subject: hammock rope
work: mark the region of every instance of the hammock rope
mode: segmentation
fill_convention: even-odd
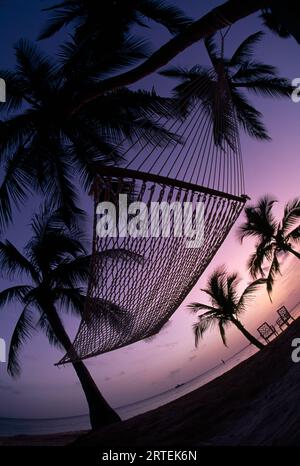
[[[160,138],[154,131],[152,140],[145,135],[142,141],[137,138],[129,143],[124,155],[127,162],[123,167],[104,167],[96,178],[93,191],[94,203],[93,248],[85,311],[72,347],[58,364],[63,364],[79,359],[85,359],[123,347],[155,335],[167,322],[195,285],[223,242],[239,215],[246,201],[241,151],[236,118],[230,99],[229,89],[221,74],[212,71],[211,75],[223,88],[222,94],[216,93],[215,105],[219,110],[217,119],[201,97],[209,91],[209,82],[196,78],[186,88],[182,98],[171,113],[156,119],[156,123],[163,126],[165,133]],[[170,235],[166,237],[124,237],[120,234],[116,237],[99,237],[96,232],[98,219],[97,208],[99,202],[106,200],[118,206],[119,194],[126,194],[130,200],[143,202],[147,207],[149,226],[151,222],[151,207],[153,202],[179,203],[190,202],[194,219],[198,202],[203,203],[204,217],[203,242],[200,248],[187,248],[187,237],[177,237],[175,233],[179,219],[176,213],[170,216]],[[230,107],[230,117],[227,122],[227,137],[222,137],[225,125],[222,113],[222,105],[227,105],[227,114]],[[163,217],[159,216],[159,228],[163,227]]]

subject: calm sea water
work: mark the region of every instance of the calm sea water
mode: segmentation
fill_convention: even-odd
[[[185,383],[178,388],[174,388],[147,399],[125,406],[115,408],[123,420],[130,418],[134,416],[154,409],[183,396],[202,386],[223,374],[241,362],[249,358],[258,351],[256,347],[248,345],[223,363],[216,366]],[[84,430],[90,429],[90,425],[88,415],[82,415],[65,418],[37,419],[22,419],[0,418],[0,436],[27,435],[46,434]],[[296,318],[300,316],[300,303],[297,303],[291,311],[292,315]]]
[[[255,353],[257,349],[249,345],[229,359],[222,363],[196,377],[177,388],[174,388],[152,397],[129,405],[120,407],[116,409],[121,418],[124,420],[134,416],[154,409],[178,398],[204,385],[219,376]],[[0,418],[0,436],[47,434],[63,432],[67,432],[83,430],[88,430],[90,426],[88,414],[65,418],[37,419],[22,419]]]

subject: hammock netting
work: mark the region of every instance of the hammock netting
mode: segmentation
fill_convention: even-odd
[[[217,77],[218,88],[223,87],[216,95],[213,110],[204,99],[209,90],[207,82],[197,78],[186,87],[184,97],[169,116],[160,117],[159,122],[168,138],[153,132],[153,138],[146,137],[132,142],[126,153],[127,165],[122,167],[104,167],[97,177],[93,191],[94,201],[94,232],[92,258],[85,311],[72,348],[58,364],[62,364],[79,359],[84,359],[117,349],[157,334],[184,300],[220,247],[242,210],[247,198],[244,194],[244,183],[241,152],[236,117],[231,102],[228,87]],[[129,199],[142,202],[149,207],[149,223],[151,202],[189,202],[192,206],[194,219],[197,203],[202,202],[204,211],[203,241],[200,248],[187,248],[187,237],[177,237],[174,233],[177,220],[175,214],[170,216],[170,235],[166,237],[99,237],[96,232],[98,216],[96,207],[100,201],[108,201],[118,205],[119,194],[126,194]]]

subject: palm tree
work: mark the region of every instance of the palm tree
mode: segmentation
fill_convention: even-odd
[[[230,58],[224,57],[224,35],[222,39],[221,49],[217,45],[215,39],[212,35],[204,41],[213,68],[208,68],[198,65],[190,69],[179,67],[174,67],[161,71],[162,75],[183,81],[175,88],[175,96],[179,99],[188,92],[188,88],[196,90],[191,94],[191,99],[200,99],[213,123],[215,142],[220,145],[224,139],[231,141],[234,128],[233,119],[235,115],[239,125],[247,134],[260,140],[266,140],[270,139],[263,123],[261,113],[251,105],[244,91],[258,95],[276,97],[290,97],[292,89],[288,80],[277,77],[277,71],[275,67],[256,61],[253,56],[254,45],[261,40],[263,33],[259,32],[251,35],[242,42]]]
[[[228,274],[223,266],[214,271],[209,278],[207,288],[201,290],[209,296],[210,305],[202,304],[197,302],[192,303],[188,306],[194,313],[203,310],[208,311],[198,317],[198,322],[193,325],[196,347],[207,330],[217,324],[219,328],[220,334],[224,345],[227,346],[226,335],[226,328],[231,324],[235,325],[248,340],[259,349],[263,349],[264,345],[257,340],[253,335],[248,332],[238,318],[246,309],[247,305],[261,284],[265,284],[265,279],[259,279],[249,284],[239,297],[237,289],[239,281],[237,273]]]
[[[22,278],[23,283],[0,291],[0,307],[2,308],[16,301],[21,304],[22,309],[12,335],[8,358],[8,371],[11,376],[18,376],[20,372],[19,353],[23,344],[28,341],[34,332],[39,329],[43,331],[51,344],[55,345],[67,352],[71,351],[74,357],[72,364],[84,391],[89,408],[91,427],[95,429],[120,420],[119,416],[108,404],[101,394],[85,365],[77,356],[61,319],[60,313],[65,311],[81,318],[85,299],[84,286],[87,280],[89,272],[90,257],[87,253],[84,244],[84,239],[76,227],[67,228],[62,220],[61,211],[49,212],[49,208],[45,207],[34,218],[31,225],[32,231],[32,236],[22,252],[9,241],[0,242],[0,267],[6,278],[13,279]],[[115,305],[107,302],[102,302],[97,309],[104,313],[104,318],[109,319],[115,327],[124,327],[128,321],[128,316]],[[102,254],[109,256],[118,253],[118,258],[122,261],[122,253],[128,259],[128,251],[106,251]]]
[[[78,112],[82,107],[98,98],[106,92],[125,86],[131,85],[157,71],[161,68],[166,65],[180,53],[195,43],[216,32],[258,11],[271,6],[273,0],[255,0],[240,2],[233,0],[229,0],[213,9],[202,17],[198,19],[188,26],[174,38],[165,43],[148,58],[143,62],[130,70],[113,77],[109,77],[98,83],[97,87],[77,96],[77,99],[73,101],[73,105],[70,111],[71,114]]]
[[[0,162],[3,175],[0,180],[0,227],[4,227],[12,218],[12,205],[20,205],[32,191],[37,192],[56,202],[57,207],[64,207],[66,212],[78,213],[78,185],[88,192],[101,164],[118,164],[122,159],[123,141],[147,138],[156,144],[158,140],[169,140],[173,137],[153,120],[153,115],[168,115],[170,100],[159,97],[155,92],[133,91],[123,88],[104,95],[71,117],[67,111],[80,88],[93,87],[93,79],[99,79],[99,73],[95,76],[87,72],[67,78],[58,65],[39,51],[36,47],[25,41],[20,41],[16,48],[17,66],[16,71],[0,71],[1,76],[7,81],[7,103],[1,105],[4,117],[0,124]]]
[[[274,204],[278,201],[268,196],[264,196],[254,205],[245,208],[245,214],[246,218],[245,222],[240,225],[238,233],[241,241],[248,236],[257,239],[255,251],[251,256],[248,262],[248,266],[252,277],[256,279],[259,274],[263,276],[265,275],[263,267],[265,262],[271,263],[267,278],[267,287],[269,294],[272,290],[275,276],[280,270],[279,256],[283,254],[291,253],[300,260],[300,253],[293,248],[300,241],[300,199],[296,198],[285,205],[283,217],[280,221],[276,219],[272,211]]]
[[[40,35],[40,39],[48,38],[52,36],[64,27],[70,24],[75,25],[75,38],[80,42],[87,40],[97,40],[100,44],[104,39],[108,45],[110,38],[115,42],[125,35],[129,33],[132,26],[148,27],[149,19],[165,27],[173,34],[177,34],[191,23],[191,19],[186,16],[181,9],[160,0],[128,0],[125,2],[122,0],[103,0],[100,2],[97,0],[65,0],[60,3],[44,9],[44,11],[51,11],[52,15]]]
[[[300,15],[300,7],[298,3],[293,0],[286,0],[284,3],[280,0],[273,0],[273,1],[269,8],[263,9],[261,16],[263,20],[265,25],[273,32],[282,38],[286,38],[292,36],[295,38],[298,43],[300,43],[300,23],[299,19]]]
[[[181,10],[160,0],[129,0],[125,2],[120,0],[101,0],[67,0],[44,10],[52,12],[51,16],[39,37],[41,39],[47,39],[64,27],[70,25],[74,26],[74,31],[72,35],[72,39],[63,45],[63,49],[66,59],[65,69],[72,73],[76,70],[81,70],[85,68],[101,69],[102,72],[111,73],[123,67],[127,67],[148,56],[150,52],[150,47],[147,41],[136,35],[137,27],[148,28],[151,20],[167,28],[172,34],[176,34],[190,24],[191,20],[185,16]]]

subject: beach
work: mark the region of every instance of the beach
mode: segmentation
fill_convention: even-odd
[[[113,425],[96,432],[76,432],[38,436],[23,436],[8,437],[0,439],[0,446],[9,445],[62,445],[111,447],[126,446],[169,446],[184,445],[188,446],[221,445],[300,445],[300,389],[300,364],[294,363],[291,358],[293,338],[300,338],[300,320],[299,318],[264,349],[213,381],[190,393],[166,405],[118,424]]]

